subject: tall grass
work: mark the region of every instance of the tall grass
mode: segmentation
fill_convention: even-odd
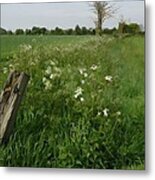
[[[143,37],[136,36],[122,39],[110,37],[90,37],[86,40],[75,43],[48,45],[43,44],[33,45],[26,49],[26,46],[21,46],[18,51],[10,58],[1,61],[6,74],[0,76],[0,86],[5,79],[9,70],[14,68],[28,73],[31,77],[23,103],[20,108],[13,133],[8,144],[0,147],[0,166],[50,167],[69,168],[92,168],[115,169],[123,168],[132,169],[132,167],[144,169],[144,69],[144,41]],[[105,76],[111,76],[111,80],[107,81]],[[82,88],[80,93],[78,88]]]

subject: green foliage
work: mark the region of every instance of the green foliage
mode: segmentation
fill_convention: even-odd
[[[13,35],[13,32],[10,30],[8,30],[7,33],[9,35]]]
[[[24,30],[22,29],[16,29],[15,34],[18,35],[23,35],[24,34]]]
[[[4,29],[0,27],[0,35],[7,34],[7,31]]]
[[[138,33],[142,30],[140,30],[140,26],[139,25],[135,23],[131,23],[131,24],[125,26],[125,32],[130,33]]]
[[[26,35],[31,35],[32,31],[30,29],[26,29],[25,32]]]
[[[106,28],[103,30],[104,35],[105,34],[112,34],[117,33],[117,29],[115,28],[110,29]]]
[[[34,35],[26,36],[20,35],[16,36],[14,35],[12,36],[5,35],[1,36],[1,57],[4,58],[2,57],[6,58],[10,56],[14,56],[14,52],[18,53],[18,49],[19,50],[21,45],[26,44],[30,44],[34,46],[38,46],[38,44],[41,44],[43,46],[59,46],[74,45],[76,42],[77,44],[79,43],[87,41],[91,37],[89,36],[71,36],[73,35],[68,36],[64,35],[65,36],[53,36],[55,35],[39,36]]]
[[[57,35],[64,35],[64,32],[61,28],[57,27],[56,26],[54,34]]]
[[[81,35],[82,33],[81,29],[78,24],[77,26],[76,24],[75,31],[76,36],[77,35]]]
[[[14,34],[17,35],[24,35],[22,34],[29,35],[95,35],[95,30],[92,28],[87,29],[86,27],[79,28],[81,27],[78,25],[74,28],[76,29],[69,28],[71,29],[62,29],[58,27],[57,27],[54,29],[49,30],[44,27],[37,27],[35,26],[31,28],[33,29],[28,29],[22,30],[24,29],[19,29],[15,30],[15,32],[10,31],[10,30],[8,31],[4,29],[0,28],[0,34],[3,35],[9,34],[10,35]]]
[[[36,36],[35,43],[32,43],[29,38],[34,39],[34,37],[23,36],[23,41],[16,52],[9,57],[3,56],[0,66],[4,73],[0,77],[0,86],[4,82],[9,71],[14,68],[18,70],[27,72],[31,78],[24,100],[17,117],[14,131],[7,146],[0,146],[0,166],[41,167],[78,168],[131,169],[144,169],[144,76],[144,38],[140,36],[136,36],[123,39],[114,38],[109,36],[98,37],[92,36],[85,36],[81,38],[77,36],[65,36],[48,38],[43,40]],[[3,39],[2,43],[8,41]],[[8,38],[4,35],[3,38]]]
[[[124,23],[119,23],[118,31],[121,33],[125,33],[136,34],[141,32],[140,26],[136,23],[133,23],[127,24],[123,22]]]
[[[123,23],[119,23],[119,26],[117,30],[115,27],[111,29],[107,28],[106,28],[103,30],[102,30],[98,28],[95,29],[91,28],[87,29],[87,27],[81,27],[78,25],[76,25],[75,29],[69,28],[71,29],[62,29],[58,27],[57,27],[54,29],[49,30],[44,27],[37,27],[35,26],[31,28],[33,29],[25,29],[27,30],[20,29],[16,29],[15,32],[13,32],[10,30],[8,30],[8,31],[2,28],[0,28],[0,34],[2,35],[6,35],[6,34],[10,35],[14,34],[19,35],[24,35],[22,34],[29,35],[92,35],[113,34],[117,34],[117,32],[122,33],[139,34],[144,35],[144,32],[142,32],[140,27],[139,25],[135,23],[127,24]]]

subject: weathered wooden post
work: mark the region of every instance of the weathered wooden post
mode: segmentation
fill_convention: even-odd
[[[123,23],[119,23],[118,31],[121,35],[122,34],[125,32],[125,22],[121,22]]]
[[[28,82],[29,80],[29,76],[22,72],[12,71],[9,76],[2,92],[0,96],[0,143],[6,143],[8,140],[13,129],[13,127],[17,113],[19,107],[25,90]]]

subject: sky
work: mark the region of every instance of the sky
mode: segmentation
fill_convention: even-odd
[[[57,26],[64,29],[73,28],[78,24],[81,26],[85,26],[89,28],[91,27],[93,28],[95,27],[94,22],[95,17],[89,2],[60,2],[58,3],[27,3],[1,4],[1,27],[10,30],[14,30],[18,28],[24,28],[22,29],[31,28],[34,26],[45,27],[49,29],[53,29]],[[108,2],[113,6],[118,9],[113,18],[107,19],[103,25],[104,28],[110,28],[117,27],[121,17],[128,22],[134,22],[139,24],[144,27],[144,4],[145,4],[143,0],[122,0],[113,2],[113,1]]]

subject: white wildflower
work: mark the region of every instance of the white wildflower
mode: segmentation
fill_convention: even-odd
[[[44,84],[47,80],[46,77],[43,77],[42,81]]]
[[[28,44],[24,44],[20,45],[20,48],[25,52],[26,52],[32,49],[32,46]]]
[[[3,73],[5,74],[9,71],[8,70],[5,66],[3,69]]]
[[[50,73],[51,75],[52,70],[50,66],[49,65],[45,71],[45,73],[49,75]]]
[[[28,83],[29,85],[32,84],[33,84],[33,82],[31,78]]]
[[[27,51],[32,49],[32,46],[31,45],[27,45],[26,47],[25,45],[25,48]]]
[[[112,76],[108,75],[106,77],[105,75],[105,80],[109,82],[112,82]]]
[[[82,75],[83,74],[83,70],[81,69],[79,69],[80,74]]]
[[[11,64],[9,64],[9,68],[13,68],[13,65]]]
[[[82,76],[86,70],[85,68],[80,68],[79,71]]]
[[[108,115],[109,109],[105,108],[103,111],[103,115],[106,117],[108,117]]]
[[[86,77],[89,75],[86,73],[84,73],[83,76]]]
[[[10,70],[14,70],[15,69],[13,65],[11,64],[10,63],[9,68]]]
[[[75,90],[75,94],[74,97],[77,98],[81,95],[82,95],[83,89],[80,87],[79,87]]]
[[[101,114],[101,112],[99,112],[98,111],[97,116],[100,116]]]
[[[85,84],[85,80],[81,80],[81,84]]]
[[[48,79],[45,83],[45,89],[47,90],[51,89],[52,85],[50,81]]]
[[[122,114],[120,113],[122,112],[118,111],[115,113],[119,116]]]
[[[82,98],[81,96],[80,101],[83,102],[84,100],[83,96]]]
[[[54,78],[54,74],[51,74],[50,77],[50,79],[53,79]]]
[[[78,98],[78,94],[76,94],[73,96],[77,99]]]
[[[98,67],[97,65],[93,64],[90,68],[90,69],[95,71]]]
[[[58,74],[61,74],[61,69],[57,67],[54,67],[54,71]]]
[[[55,66],[55,62],[51,60],[50,63],[52,66]]]

